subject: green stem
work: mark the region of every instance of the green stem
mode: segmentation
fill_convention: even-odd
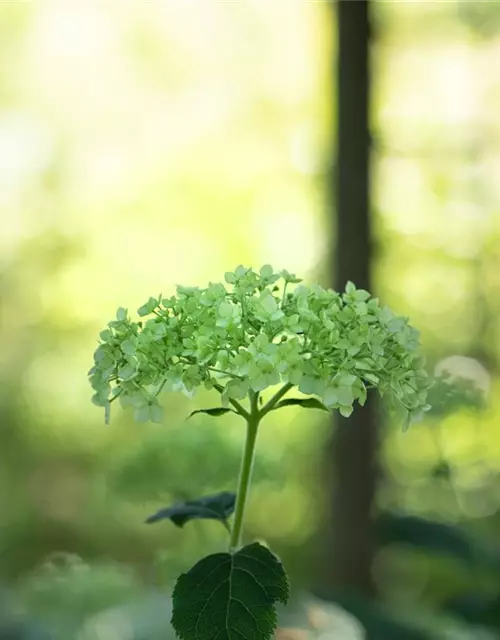
[[[220,373],[226,375],[224,376],[230,377],[234,379],[239,379],[241,381],[242,377],[220,369],[212,367],[208,367],[208,370],[216,373]]]
[[[260,418],[258,407],[258,394],[251,392],[250,398],[251,402],[251,409],[247,419],[247,430],[245,446],[242,458],[238,483],[236,502],[233,524],[230,537],[229,552],[232,553],[236,552],[240,544],[244,513],[249,489],[255,449],[256,440]]]
[[[286,291],[288,282],[285,281],[284,288],[283,286],[283,291],[281,305],[281,309],[283,309],[285,304],[286,298]]]
[[[250,416],[249,412],[237,401],[233,399],[229,399],[230,404],[235,408],[238,414],[245,418],[245,420],[248,420]],[[214,388],[221,394],[223,393],[224,387],[218,384],[213,384]]]
[[[294,385],[290,383],[287,383],[277,391],[270,399],[266,404],[260,411],[260,419],[270,411],[272,410],[277,403]]]
[[[231,401],[238,411],[245,419],[247,423],[247,431],[245,444],[240,468],[233,525],[231,531],[229,549],[229,553],[235,553],[240,545],[245,508],[250,485],[258,428],[261,420],[294,385],[288,382],[278,390],[266,404],[263,408],[259,410],[259,394],[250,390],[250,412],[248,412],[238,403]],[[215,389],[219,386],[215,384]]]

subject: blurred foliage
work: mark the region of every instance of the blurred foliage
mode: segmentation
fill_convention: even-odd
[[[234,489],[243,434],[230,415],[216,421],[199,414],[184,422],[191,410],[205,406],[209,393],[194,407],[179,395],[166,398],[169,413],[166,426],[133,425],[124,414],[106,428],[89,402],[86,373],[98,330],[120,303],[138,306],[149,291],[172,292],[176,282],[195,283],[216,279],[227,264],[272,264],[312,276],[319,271],[328,245],[324,184],[331,167],[331,56],[335,49],[333,22],[327,3],[195,3],[172,0],[166,3],[111,3],[0,3],[0,336],[0,584],[0,639],[10,640],[164,639],[170,602],[159,588],[169,590],[174,576],[226,542],[220,523],[194,523],[183,532],[167,522],[148,528],[143,519],[164,505],[205,493]],[[500,505],[499,364],[500,263],[499,102],[498,69],[500,4],[456,0],[432,3],[374,3],[374,225],[378,255],[374,268],[380,298],[419,327],[431,364],[454,353],[481,362],[492,376],[487,408],[479,412],[471,389],[435,388],[435,415],[404,434],[387,421],[380,452],[384,470],[379,495],[381,543],[374,571],[383,602],[374,605],[341,595],[338,602],[360,620],[369,638],[487,639],[500,635],[498,612]],[[247,532],[248,540],[265,539],[279,550],[297,588],[312,586],[316,535],[323,522],[319,459],[328,428],[326,418],[290,406],[285,417],[269,415],[261,432]],[[281,640],[321,637],[321,629],[312,628],[303,603],[284,612]],[[53,552],[75,554],[85,561],[54,561]]]
[[[428,417],[439,420],[460,410],[466,409],[479,410],[485,408],[485,399],[484,394],[476,385],[473,380],[465,378],[454,378],[449,372],[445,372],[444,374],[435,378],[428,392],[428,402],[431,407]]]
[[[392,544],[408,545],[431,553],[458,559],[473,568],[477,568],[497,575],[500,570],[500,549],[491,549],[483,547],[476,538],[468,535],[458,527],[412,515],[384,512],[378,518],[378,537],[380,546]]]

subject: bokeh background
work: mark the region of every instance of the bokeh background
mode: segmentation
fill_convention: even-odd
[[[135,310],[151,295],[172,293],[176,284],[202,285],[241,263],[257,267],[267,262],[315,281],[334,283],[336,197],[332,196],[338,97],[337,14],[334,3],[292,0],[191,1],[41,0],[30,2],[0,2],[0,323],[0,639],[153,640],[170,637],[168,595],[176,575],[225,543],[225,531],[215,522],[192,523],[181,531],[168,522],[148,527],[143,519],[165,504],[204,493],[234,489],[243,437],[241,425],[231,418],[184,420],[192,409],[202,407],[208,394],[191,401],[175,393],[165,398],[169,416],[165,425],[139,425],[119,410],[105,427],[101,411],[92,405],[87,377],[97,336],[120,305]],[[379,445],[373,452],[382,472],[375,478],[373,520],[378,545],[365,558],[375,586],[346,591],[333,579],[331,597],[359,620],[367,639],[500,638],[500,433],[499,428],[500,278],[500,3],[453,0],[446,2],[371,1],[372,172],[371,207],[375,252],[370,264],[374,291],[421,330],[430,369],[443,361],[487,390],[487,408],[481,412],[460,406],[432,415],[406,434],[384,414],[378,421]],[[333,517],[327,509],[331,478],[323,472],[333,426],[328,418],[290,409],[262,428],[246,534],[275,546],[291,572],[296,598],[282,620],[281,639],[364,637],[353,621],[340,631],[340,610],[333,608],[319,568],[330,557],[318,543]],[[334,488],[356,501],[356,490],[349,484]]]

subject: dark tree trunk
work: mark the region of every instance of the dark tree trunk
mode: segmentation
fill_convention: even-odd
[[[343,290],[347,281],[352,280],[358,288],[371,289],[371,264],[372,254],[369,203],[370,144],[369,121],[370,74],[369,65],[369,0],[342,0],[337,3],[338,17],[338,50],[336,68],[338,95],[337,155],[332,183],[336,213],[336,248],[332,266],[337,290]],[[355,591],[370,596],[374,591],[371,569],[375,547],[372,514],[377,474],[377,432],[374,406],[371,400],[364,408],[357,408],[348,420],[335,417],[335,431],[326,449],[326,483],[330,487],[326,551],[322,558],[324,570],[324,587],[329,591]]]

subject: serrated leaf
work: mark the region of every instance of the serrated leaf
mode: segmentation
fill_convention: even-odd
[[[276,404],[273,410],[288,406],[297,406],[308,409],[317,409],[329,412],[331,411],[328,408],[316,398],[289,398],[280,401]]]
[[[170,519],[177,527],[183,527],[186,522],[193,519],[212,519],[222,521],[226,521],[234,510],[236,495],[230,492],[220,492],[220,493],[199,498],[194,500],[179,502],[170,507],[162,509],[146,519],[145,523],[150,524],[165,519]]]
[[[188,418],[191,418],[193,415],[201,413],[206,414],[213,417],[217,417],[225,414],[229,412],[234,412],[232,409],[224,407],[214,407],[216,408],[202,409],[196,410],[191,412]]]
[[[289,595],[289,582],[282,564],[267,548],[257,542],[244,547],[234,554],[220,553],[207,556],[200,561],[189,571],[179,577],[173,592],[173,607],[172,624],[180,640],[271,640],[277,625],[277,616],[275,605],[278,601],[286,605]]]

